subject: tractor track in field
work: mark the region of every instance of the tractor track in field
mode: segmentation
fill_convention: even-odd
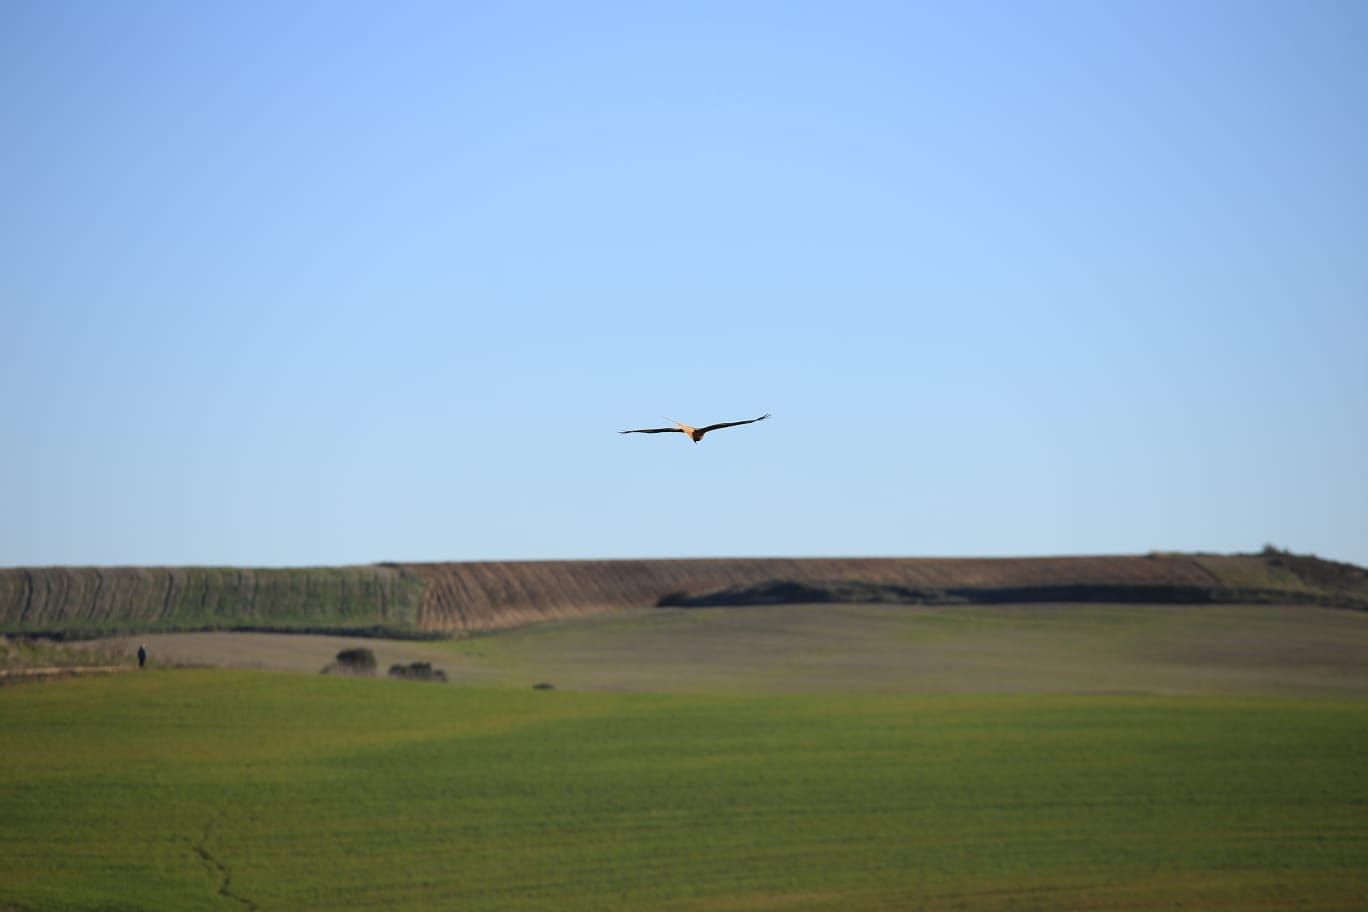
[[[205,827],[198,842],[192,843],[191,848],[204,864],[214,870],[222,880],[217,893],[226,899],[236,902],[255,912],[259,912],[260,907],[251,900],[232,891],[231,887],[232,873],[230,869],[207,850],[207,845],[212,834],[213,824],[211,820]]]

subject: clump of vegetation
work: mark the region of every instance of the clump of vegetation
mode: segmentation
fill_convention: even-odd
[[[131,656],[120,647],[107,644],[95,645],[67,644],[48,639],[23,636],[13,637],[0,637],[0,669],[26,669],[50,667],[61,668],[82,668],[120,666],[130,664]]]
[[[364,647],[345,649],[336,654],[335,660],[321,670],[323,674],[344,674],[358,676],[370,676],[374,674],[377,667],[377,660],[372,650]]]
[[[389,677],[398,679],[426,681],[446,683],[449,679],[443,669],[434,669],[429,662],[413,662],[406,666],[401,664],[395,664],[391,666],[388,672]]]

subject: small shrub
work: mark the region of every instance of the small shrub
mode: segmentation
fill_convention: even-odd
[[[367,647],[345,649],[339,652],[336,657],[336,661],[341,665],[359,670],[372,671],[377,667],[377,661],[373,651]]]
[[[413,662],[406,666],[401,664],[395,664],[391,666],[388,672],[389,677],[398,679],[426,681],[446,683],[449,679],[442,669],[434,669],[428,662]]]
[[[372,675],[375,671],[377,666],[377,660],[372,650],[364,647],[345,649],[339,652],[332,663],[322,669],[322,673],[327,674],[331,673],[364,676]]]

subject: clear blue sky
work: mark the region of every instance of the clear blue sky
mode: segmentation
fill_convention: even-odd
[[[0,471],[0,564],[210,564],[270,566],[428,560],[807,555],[1022,555],[1256,550],[1268,543],[1368,565],[1368,6],[1360,2],[720,3],[88,2],[10,0],[0,5]],[[680,436],[618,436],[619,428],[748,419],[769,411],[774,419],[691,443]]]

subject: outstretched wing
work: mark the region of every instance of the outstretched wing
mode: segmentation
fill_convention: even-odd
[[[768,413],[755,419],[714,424],[700,429],[701,434],[717,429],[742,425],[753,423],[767,419],[772,416]]]
[[[652,434],[666,432],[671,432],[684,433],[683,429],[678,427],[667,427],[663,428],[638,429],[626,430],[619,431],[620,434],[639,433],[648,433]]]

